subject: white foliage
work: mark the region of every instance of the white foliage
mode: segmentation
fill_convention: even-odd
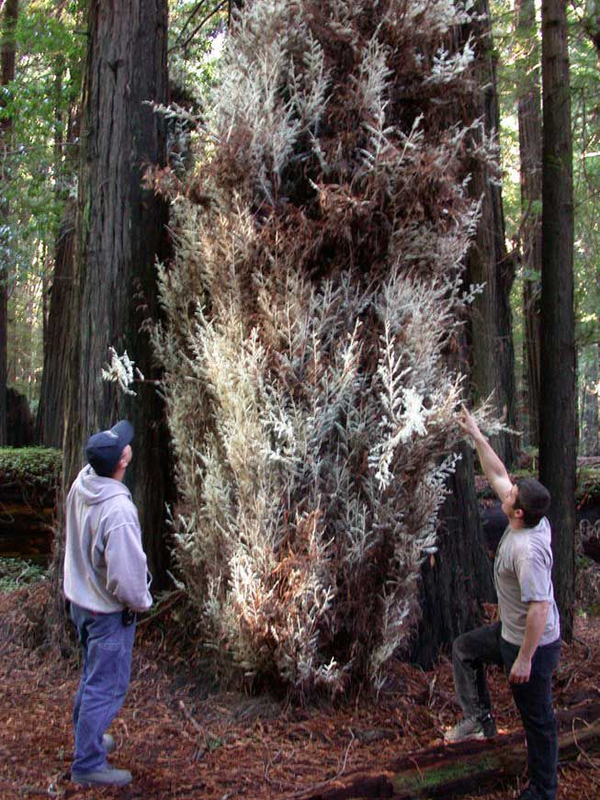
[[[438,50],[433,60],[433,65],[431,74],[425,81],[426,84],[448,84],[462,77],[463,73],[471,66],[475,56],[471,38],[469,38],[462,50],[456,53],[451,53],[443,47]]]
[[[134,369],[135,362],[131,361],[126,350],[120,357],[114,348],[109,347],[110,363],[100,371],[102,379],[108,382],[116,383],[119,389],[125,394],[135,396],[136,392],[129,388],[134,381],[136,374],[138,379],[144,380],[144,376],[138,368]]]
[[[357,671],[380,685],[390,656],[407,643],[418,612],[418,582],[422,561],[436,550],[438,514],[459,437],[455,410],[461,396],[461,382],[444,355],[460,328],[460,315],[479,288],[462,286],[462,265],[480,213],[467,196],[468,179],[461,170],[475,128],[434,122],[421,111],[397,119],[389,110],[404,90],[412,108],[420,100],[433,115],[437,93],[454,91],[471,59],[470,44],[458,53],[442,50],[449,29],[468,20],[467,7],[447,0],[412,0],[406,3],[339,0],[255,0],[247,4],[222,59],[220,84],[195,147],[201,204],[182,191],[172,206],[175,263],[158,269],[166,324],[154,332],[155,351],[165,368],[164,393],[173,440],[181,510],[175,522],[175,554],[187,590],[200,615],[206,644],[218,655],[219,663],[252,675],[275,672],[302,693],[320,686],[337,693]],[[360,257],[361,237],[380,224],[387,246],[373,247]],[[284,195],[290,175],[301,185],[307,209]],[[336,649],[338,640],[352,640],[346,651]],[[401,61],[407,75],[396,73]]]

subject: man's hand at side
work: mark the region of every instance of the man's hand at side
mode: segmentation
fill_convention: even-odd
[[[532,660],[536,649],[542,636],[545,627],[549,606],[548,601],[531,601],[528,609],[524,639],[517,657],[511,669],[509,676],[509,683],[527,683],[530,677]]]
[[[515,660],[509,674],[509,682],[517,684],[527,683],[529,680],[531,672],[531,660],[519,654]]]

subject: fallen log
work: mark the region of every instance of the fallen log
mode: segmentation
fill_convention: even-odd
[[[494,788],[524,772],[527,758],[523,732],[519,731],[490,742],[468,742],[448,747],[440,746],[408,755],[375,772],[351,774],[297,796],[303,800],[349,800],[353,798],[392,798],[396,800],[427,800],[431,798],[454,798],[486,788]],[[582,752],[591,753],[600,752],[600,703],[588,703],[559,714],[559,728],[569,730],[559,736],[559,758],[561,762],[574,761]]]

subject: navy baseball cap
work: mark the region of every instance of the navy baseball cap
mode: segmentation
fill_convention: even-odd
[[[110,477],[114,471],[126,446],[131,443],[134,433],[132,425],[126,420],[121,420],[110,429],[93,434],[89,439],[86,446],[86,456],[89,463],[98,475],[105,477]]]

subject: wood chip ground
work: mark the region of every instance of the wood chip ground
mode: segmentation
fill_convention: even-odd
[[[392,683],[376,700],[366,693],[352,699],[303,708],[266,695],[253,697],[238,693],[214,692],[205,678],[198,678],[192,658],[182,656],[178,641],[170,635],[169,613],[139,629],[135,652],[132,682],[125,706],[111,728],[119,747],[111,762],[132,771],[135,782],[124,789],[82,790],[68,780],[73,744],[70,713],[79,675],[76,663],[60,658],[52,648],[32,649],[9,632],[36,626],[36,613],[47,599],[47,587],[39,586],[0,596],[0,799],[28,797],[178,799],[294,798],[350,772],[379,769],[405,755],[440,744],[442,733],[457,717],[450,660],[442,656],[434,671],[426,672],[406,664],[396,663]],[[577,618],[576,641],[566,648],[556,679],[556,706],[562,708],[587,698],[600,698],[600,620]],[[600,796],[600,763],[582,750],[577,764],[561,769],[559,800],[597,800]],[[491,671],[491,685],[499,728],[511,732],[520,728],[506,681],[500,671]],[[485,800],[504,800],[515,797],[522,786],[518,782],[482,796]]]

